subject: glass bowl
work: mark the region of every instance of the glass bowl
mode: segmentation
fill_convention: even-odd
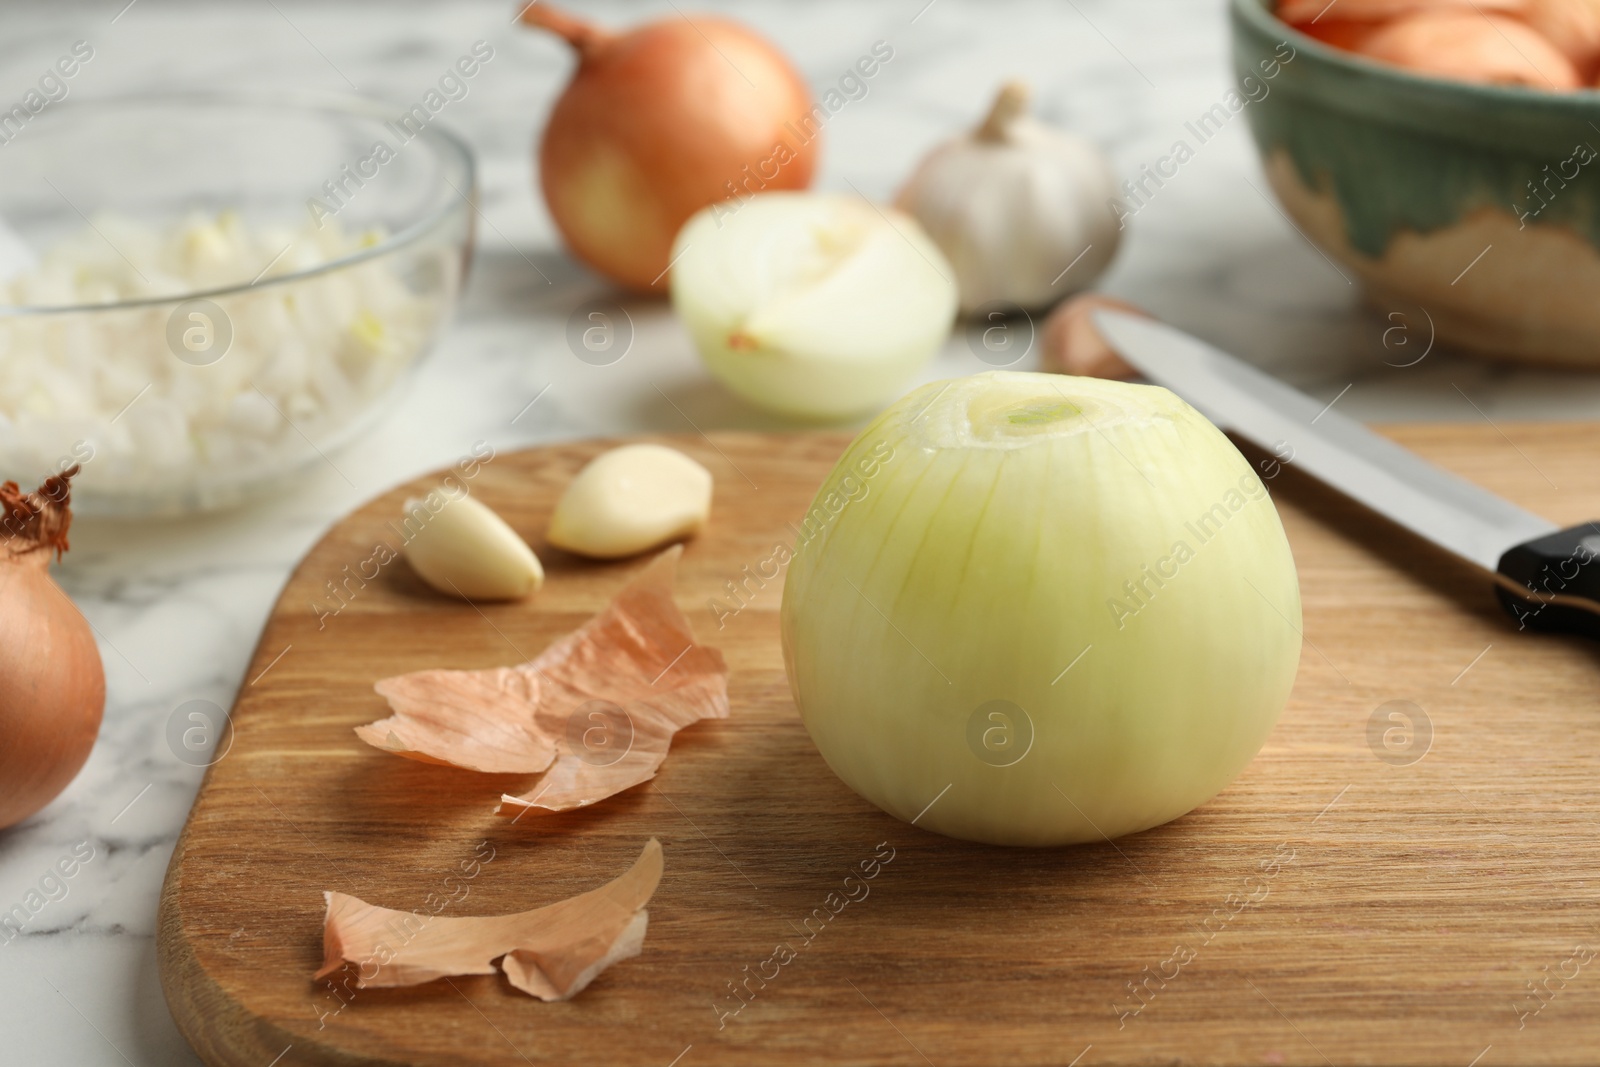
[[[0,127],[0,477],[25,484],[78,464],[73,500],[80,511],[103,514],[170,514],[225,507],[292,479],[367,429],[395,398],[453,310],[465,277],[474,235],[476,169],[467,145],[419,113],[348,98],[169,96],[46,104],[26,122]]]

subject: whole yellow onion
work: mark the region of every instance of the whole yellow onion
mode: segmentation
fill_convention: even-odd
[[[524,6],[520,20],[561,36],[577,53],[578,67],[551,112],[538,148],[540,184],[553,219],[572,253],[612,281],[637,290],[664,290],[672,241],[684,222],[704,206],[764,190],[803,189],[810,184],[820,145],[820,119],[804,80],[783,53],[760,35],[729,18],[675,14],[613,34],[541,2]]]
[[[14,481],[0,485],[0,829],[16,824],[39,810],[67,786],[84,764],[99,732],[105,698],[104,670],[91,626],[49,574],[50,559],[66,550],[71,517],[69,483],[77,468],[49,479],[34,493],[23,493]]]

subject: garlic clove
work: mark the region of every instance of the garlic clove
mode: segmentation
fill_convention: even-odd
[[[410,537],[402,551],[414,571],[430,586],[443,593],[471,600],[515,600],[537,591],[544,581],[544,571],[535,553],[496,512],[470,496],[447,497],[437,491],[424,500],[412,499],[405,502],[405,528]]]
[[[713,205],[692,218],[678,236],[672,275],[672,300],[710,371],[728,387],[762,409],[807,419],[830,420],[863,414],[891,401],[946,340],[958,304],[953,268],[915,220],[893,209],[883,209],[854,196],[835,194],[762,193],[741,202]]]
[[[560,499],[549,524],[548,539],[552,545],[593,558],[617,560],[697,533],[709,519],[714,479],[704,467],[677,450],[654,444],[634,444],[613,449],[595,458],[579,472]]]
[[[1097,293],[1085,293],[1072,298],[1054,310],[1045,321],[1041,333],[1040,351],[1041,369],[1050,372],[1079,376],[1126,380],[1139,377],[1139,373],[1112,348],[1097,328],[1091,316],[1095,311],[1112,310],[1148,317],[1148,313],[1138,306],[1116,298]]]

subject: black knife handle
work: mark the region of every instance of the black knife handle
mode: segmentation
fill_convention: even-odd
[[[1600,521],[1572,527],[1514,546],[1502,555],[1497,569],[1495,593],[1502,606],[1517,620],[1519,629],[1573,632],[1600,639]]]

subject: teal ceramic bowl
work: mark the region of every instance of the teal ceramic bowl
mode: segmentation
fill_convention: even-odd
[[[1426,312],[1441,340],[1495,359],[1600,369],[1600,92],[1552,93],[1460,83],[1416,75],[1341,51],[1294,30],[1271,14],[1271,0],[1231,0],[1234,72],[1253,98],[1245,107],[1272,188],[1303,233],[1360,280],[1377,311]]]

